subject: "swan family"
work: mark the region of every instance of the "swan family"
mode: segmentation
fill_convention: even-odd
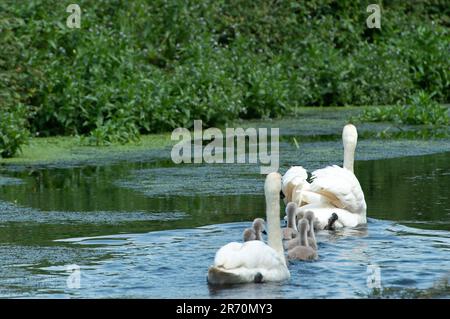
[[[220,248],[215,255],[214,263],[208,270],[208,282],[212,284],[230,284],[254,282],[282,281],[290,278],[290,273],[287,266],[282,243],[280,221],[280,203],[279,196],[281,188],[281,175],[277,173],[271,173],[267,175],[264,188],[266,201],[266,213],[268,236],[268,244],[258,240],[253,240],[242,243],[232,242]]]
[[[243,233],[243,243],[231,242],[220,248],[216,253],[213,264],[208,268],[207,279],[209,284],[227,284],[271,282],[277,282],[289,279],[288,260],[314,261],[318,259],[318,247],[315,235],[315,230],[331,230],[344,227],[354,227],[367,222],[366,215],[367,208],[363,192],[358,180],[354,174],[354,156],[358,137],[356,127],[349,123],[344,127],[342,136],[344,148],[344,156],[343,167],[334,165],[313,171],[308,182],[308,172],[301,166],[293,166],[282,177],[277,171],[267,175],[264,186],[264,190],[266,205],[266,221],[260,218],[254,220],[251,228],[245,229]],[[280,217],[280,194],[284,200],[286,207],[287,226],[281,230]],[[267,228],[267,244],[263,240],[262,235]]]

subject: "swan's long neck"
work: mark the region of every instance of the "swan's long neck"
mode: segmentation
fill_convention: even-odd
[[[310,228],[309,229],[308,235],[315,241],[316,240],[315,235],[314,228],[314,224],[312,220],[309,224]]]
[[[280,210],[279,193],[273,194],[270,192],[266,192],[266,211],[268,234],[268,245],[276,251],[282,258],[284,261],[284,252],[282,242],[282,238],[280,222]]]
[[[357,143],[358,134],[357,133],[356,127],[350,124],[344,127],[342,136],[344,149],[344,158],[343,167],[351,171],[352,172],[354,172],[354,165],[355,151]]]
[[[352,145],[344,145],[344,161],[343,165],[344,167],[352,172],[354,172],[354,163],[355,147]]]
[[[299,235],[300,239],[300,245],[303,246],[308,246],[307,233],[306,229],[305,229],[302,227],[300,227],[301,230]]]
[[[287,227],[292,228],[296,229],[295,228],[295,212],[291,212],[291,210],[288,215],[288,223]]]

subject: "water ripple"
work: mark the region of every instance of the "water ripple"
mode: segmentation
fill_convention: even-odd
[[[450,297],[448,285],[450,258],[450,232],[417,229],[382,220],[370,219],[367,227],[331,232],[322,231],[317,234],[320,259],[316,262],[289,262],[289,267],[292,275],[290,281],[283,283],[251,284],[221,288],[208,286],[206,282],[206,272],[214,257],[215,251],[221,246],[240,237],[243,228],[248,227],[249,223],[235,223],[212,225],[196,228],[144,233],[62,239],[58,241],[71,245],[89,247],[102,250],[109,258],[81,265],[81,289],[69,289],[64,286],[68,274],[63,264],[60,268],[52,266],[39,268],[48,286],[39,290],[38,297],[68,296],[85,297],[203,298],[207,297],[218,298],[350,298],[386,296],[399,298],[404,295]],[[375,267],[380,270],[381,289],[369,288],[367,282],[370,270]]]

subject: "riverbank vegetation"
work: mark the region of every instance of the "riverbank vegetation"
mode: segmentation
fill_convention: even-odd
[[[300,149],[303,154],[316,154],[312,157],[302,155],[302,161],[311,161],[311,165],[316,162],[317,157],[331,159],[340,157],[342,150],[340,146],[342,128],[349,120],[357,124],[359,137],[358,147],[361,160],[430,154],[450,151],[450,143],[442,143],[450,138],[450,126],[444,126],[412,125],[382,121],[377,123],[361,122],[359,116],[367,110],[378,108],[373,106],[361,107],[300,107],[295,110],[294,116],[271,119],[239,120],[229,123],[230,127],[255,128],[280,128],[280,153],[290,152],[290,148]],[[170,133],[153,133],[140,136],[139,141],[124,144],[114,143],[104,146],[88,145],[81,136],[30,137],[27,143],[22,147],[22,151],[11,158],[0,158],[0,166],[5,165],[5,169],[14,169],[22,167],[61,167],[100,166],[109,165],[123,161],[130,162],[148,162],[159,161],[171,163],[171,148],[178,140],[172,142]],[[325,143],[327,148],[321,144],[320,148],[317,143]],[[289,162],[297,160],[293,157]],[[225,126],[218,126],[223,130]]]
[[[449,102],[449,9],[445,0],[397,1],[380,1],[382,12],[382,29],[368,29],[366,25],[368,1],[332,0],[293,1],[186,1],[142,0],[130,1],[108,0],[78,0],[82,12],[80,29],[69,29],[65,24],[68,14],[65,9],[71,2],[43,0],[18,1],[9,0],[0,2],[0,75],[0,156],[12,157],[31,136],[81,136],[79,145],[100,145],[136,141],[141,134],[169,131],[178,126],[191,127],[194,119],[201,119],[205,125],[223,125],[238,118],[244,119],[274,117],[289,114],[299,106],[387,105],[408,103],[410,96],[422,91],[432,97],[433,103]],[[393,109],[393,114],[404,109]]]
[[[450,110],[446,107],[441,105],[433,100],[431,96],[421,90],[419,93],[414,95],[409,99],[409,103],[404,105],[400,104],[387,107],[373,107],[365,109],[359,119],[363,121],[372,122],[392,122],[396,124],[424,125],[441,126],[448,126],[450,122],[449,114]]]

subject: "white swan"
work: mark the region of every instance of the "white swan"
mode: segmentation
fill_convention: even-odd
[[[281,176],[277,173],[270,173],[266,178],[265,185],[266,209],[266,213],[268,233],[268,245],[261,241],[250,241],[243,243],[232,242],[224,246],[218,250],[215,256],[214,264],[208,270],[208,282],[212,284],[228,284],[256,282],[282,281],[290,278],[290,274],[286,264],[281,237],[279,196],[281,188]]]
[[[353,173],[344,168],[337,166],[330,166],[313,172],[313,176],[314,180],[311,184],[311,191],[323,196],[320,202],[316,202],[302,206],[299,210],[304,212],[310,210],[313,212],[319,224],[314,225],[320,229],[324,229],[328,225],[328,221],[333,213],[337,213],[338,219],[335,223],[335,228],[348,227],[354,227],[358,225],[367,223],[366,212],[367,206],[364,198],[364,194],[356,177]]]
[[[336,212],[338,219],[334,225],[336,228],[347,227],[354,227],[358,225],[367,223],[366,212],[367,206],[364,198],[364,194],[358,180],[353,172],[354,162],[354,156],[357,143],[357,131],[355,125],[349,124],[344,127],[342,136],[344,148],[344,159],[343,168],[336,166],[331,166],[317,170],[312,173],[313,182],[310,185],[306,180],[302,182],[304,175],[301,170],[292,168],[287,173],[289,182],[295,186],[290,186],[295,193],[290,196],[295,198],[300,207],[299,212],[305,212],[310,209],[314,214],[316,218],[315,228],[323,229],[328,225],[328,221],[332,214]],[[288,184],[284,189],[289,190]]]

